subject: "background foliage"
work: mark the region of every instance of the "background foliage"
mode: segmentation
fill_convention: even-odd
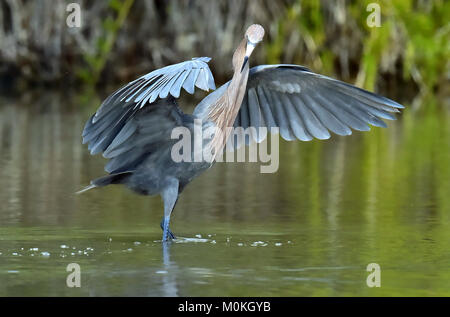
[[[82,11],[82,28],[68,28],[66,24],[68,1],[34,0],[0,0],[0,79],[3,86],[23,87],[32,85],[83,84],[90,85],[124,82],[150,70],[197,56],[211,56],[213,69],[219,84],[229,75],[231,70],[231,56],[246,27],[252,23],[260,23],[266,28],[267,34],[264,41],[264,48],[257,50],[253,63],[293,63],[305,65],[316,71],[352,82],[364,88],[400,91],[408,90],[422,95],[428,92],[448,93],[450,70],[450,2],[442,0],[427,1],[417,0],[344,1],[287,0],[227,1],[143,1],[137,0],[79,1]],[[366,24],[368,3],[379,3],[381,10],[381,28],[371,28]]]

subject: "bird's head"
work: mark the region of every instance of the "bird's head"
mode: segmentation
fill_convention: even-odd
[[[241,70],[242,71],[246,65],[251,54],[258,43],[261,42],[264,36],[264,29],[261,25],[257,24],[252,24],[247,30],[245,34],[246,44],[245,55]]]
[[[257,24],[252,24],[247,30],[245,34],[246,40],[247,40],[246,53],[246,57],[250,57],[251,54],[253,50],[259,42],[261,42],[264,36],[264,29],[261,25]]]

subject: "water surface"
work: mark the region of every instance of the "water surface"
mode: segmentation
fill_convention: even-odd
[[[90,156],[80,137],[84,122],[100,103],[98,99],[80,101],[72,96],[47,94],[16,99],[0,99],[0,296],[175,296],[415,296],[450,295],[450,176],[449,111],[437,101],[421,110],[407,109],[398,121],[390,122],[388,129],[373,128],[369,133],[357,132],[347,137],[334,136],[328,141],[298,142],[280,142],[280,168],[276,174],[259,174],[259,164],[251,163],[217,164],[185,189],[172,218],[172,229],[181,238],[165,247],[161,244],[159,224],[163,206],[160,197],[137,196],[119,185],[95,190],[79,196],[73,194],[92,179],[102,175],[105,161],[101,156]],[[66,287],[66,268],[69,263],[78,263],[81,268],[81,288]],[[381,268],[381,288],[369,288],[366,283],[368,263],[378,263]]]

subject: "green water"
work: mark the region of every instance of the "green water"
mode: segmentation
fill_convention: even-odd
[[[165,247],[161,244],[159,223],[162,215],[162,203],[159,197],[138,196],[121,187],[115,186],[91,191],[80,196],[72,194],[93,179],[103,174],[104,159],[100,156],[92,157],[80,141],[82,125],[98,104],[98,99],[81,107],[69,97],[46,95],[18,100],[1,99],[0,107],[0,296],[176,296],[415,296],[450,295],[450,117],[447,105],[434,101],[417,111],[410,107],[386,129],[373,128],[369,133],[357,132],[347,137],[334,136],[329,141],[297,142],[280,142],[280,167],[276,174],[259,174],[259,163],[217,164],[187,187],[181,196],[172,219],[172,229],[181,238]],[[78,263],[81,269],[81,288],[69,288],[66,284],[68,263]],[[381,287],[368,288],[366,281],[369,274],[365,269],[369,263],[379,263],[381,270]]]

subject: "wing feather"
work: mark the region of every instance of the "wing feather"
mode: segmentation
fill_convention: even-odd
[[[195,87],[208,91],[215,88],[214,79],[208,65],[210,58],[205,57],[201,57],[155,70],[131,82],[110,95],[102,104],[97,111],[92,121],[94,123],[106,113],[107,113],[119,103],[131,103],[138,107],[142,107],[149,103],[155,102],[158,98],[162,99],[166,98],[170,95],[176,98],[180,96],[182,88],[193,95]],[[198,76],[200,72],[203,76]]]
[[[192,94],[194,91],[196,81],[200,72],[200,70],[198,69],[192,69],[190,72],[188,77],[186,78],[184,84],[183,82],[183,87],[188,93]]]
[[[316,74],[301,66],[279,64],[281,65],[263,65],[251,68],[249,76],[246,94],[234,126],[240,126],[244,127],[253,126],[257,128],[263,124],[268,128],[279,127],[281,136],[287,140],[299,139],[305,141],[316,139],[327,139],[331,136],[330,131],[339,135],[351,135],[352,129],[363,131],[371,130],[369,125],[380,127],[387,127],[383,119],[395,120],[393,113],[397,113],[403,106],[387,98],[340,81],[324,76]],[[255,137],[256,142],[262,141],[260,137]],[[216,97],[210,96],[211,101]],[[217,91],[211,94],[215,95]]]
[[[176,105],[174,98],[179,97],[182,88],[192,95],[196,86],[203,90],[215,89],[214,79],[208,66],[209,58],[201,57],[177,64],[168,66],[151,72],[133,81],[116,91],[106,98],[95,114],[88,120],[82,134],[84,143],[88,143],[88,148],[93,155],[102,152],[104,156],[110,160],[105,169],[111,173],[117,173],[123,171],[128,171],[134,167],[137,162],[145,156],[165,147],[161,145],[170,143],[170,131],[176,126],[183,125],[183,118],[188,117]]]
[[[280,97],[278,93],[274,91],[269,91],[270,101],[271,99],[271,104],[274,110],[275,120],[278,125],[280,129],[280,133],[283,138],[290,141],[295,139],[295,137],[293,133],[288,124],[288,122],[289,122],[285,113],[285,110]]]

